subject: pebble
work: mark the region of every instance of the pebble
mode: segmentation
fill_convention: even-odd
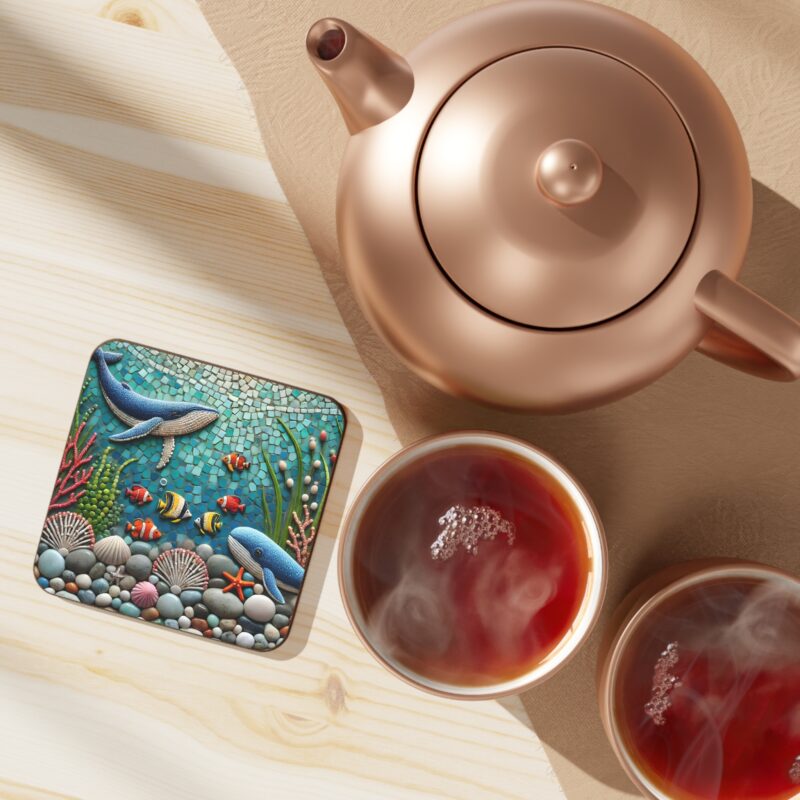
[[[61,575],[62,579],[66,582],[74,581],[76,576],[74,572],[65,569]]]
[[[202,601],[202,591],[188,589],[181,592],[180,595],[181,602],[186,606],[192,606]]]
[[[202,603],[198,603],[193,606],[194,616],[201,619],[206,619],[209,615],[209,611],[207,607]]]
[[[159,547],[160,552],[165,552],[172,549],[173,547],[172,543],[170,542],[162,542]]]
[[[102,578],[98,578],[93,580],[91,584],[91,589],[97,594],[104,593],[108,591],[110,587],[108,581]]]
[[[158,590],[159,595],[163,595],[169,593],[170,587],[164,582],[159,580],[156,584],[157,592]]]
[[[157,546],[149,548],[148,555],[151,561],[155,561],[159,554],[159,548]]]
[[[179,547],[192,551],[195,549],[195,544],[193,540],[187,537],[185,538],[179,543]]]
[[[195,553],[205,561],[206,561],[214,554],[213,547],[207,543],[203,543],[196,547]]]
[[[190,620],[194,618],[194,610],[192,606],[186,606],[184,609],[184,615],[190,619]]]
[[[196,618],[191,620],[191,626],[195,629],[203,632],[207,630],[209,626],[206,620]]]
[[[265,590],[262,584],[258,583],[253,587],[254,593],[254,594],[259,595],[265,594]]]
[[[117,597],[112,599],[112,603],[111,604],[112,608],[117,609],[119,609],[122,604],[121,598]]]
[[[172,594],[165,594],[159,597],[156,606],[161,616],[168,620],[175,620],[183,614],[183,606],[178,597]]]
[[[238,619],[238,626],[243,630],[253,634],[262,633],[263,631],[263,623],[256,622],[246,616],[240,616]]]
[[[40,542],[37,549],[37,554],[40,555],[49,548],[48,544],[45,542]]]
[[[83,573],[88,573],[97,562],[97,559],[93,551],[87,548],[82,548],[74,550],[68,554],[65,560],[66,568],[78,574]]]
[[[248,587],[247,587],[243,589],[243,594],[245,598],[246,599],[250,597],[254,594],[253,589],[254,588]]]
[[[241,625],[237,624],[233,629],[233,633],[238,636],[242,631],[243,630]]]
[[[212,630],[212,634],[214,638],[221,638],[222,632],[221,628],[215,626]]]
[[[83,590],[90,589],[92,581],[88,574],[78,574],[75,580],[76,585],[77,584],[78,588]]]
[[[255,621],[263,624],[271,620],[275,614],[276,607],[273,601],[268,597],[264,595],[253,595],[246,600],[244,604],[244,612],[246,616]]]
[[[157,575],[153,574],[151,574],[149,578],[148,577],[149,582],[155,585],[159,584],[159,579]]]
[[[228,585],[228,581],[223,578],[211,578],[208,584],[208,588],[219,588],[221,589]]]
[[[231,631],[221,632],[220,640],[226,643],[235,643],[236,639],[236,635]]]
[[[106,566],[100,562],[96,562],[89,571],[89,576],[94,580],[99,578],[103,578],[106,570]]]
[[[208,559],[207,566],[210,578],[221,578],[224,571],[235,575],[238,570],[232,559],[222,554],[215,554]]]
[[[276,613],[283,615],[287,618],[291,616],[293,612],[293,607],[285,603],[283,604],[276,604]]]
[[[270,650],[275,649],[276,645],[276,643],[274,642],[268,642],[267,647]]]
[[[59,577],[55,577],[49,581],[49,586],[54,589],[55,592],[64,591],[65,583],[63,579]]]
[[[178,619],[178,623],[179,627],[185,629],[191,627],[191,620],[187,617],[185,615],[181,615]]]
[[[56,596],[61,597],[78,602],[77,596],[66,591],[60,591],[56,592]]]
[[[281,636],[281,640],[287,636],[288,634],[289,628],[290,627],[287,626],[280,628],[279,632]]]
[[[65,565],[64,557],[57,551],[52,549],[48,549],[39,556],[38,564],[38,568],[41,575],[48,579],[57,577],[64,571]]]
[[[65,584],[65,590],[70,593],[77,594],[78,590],[77,584],[71,581]]]
[[[209,628],[202,632],[202,636],[209,638],[213,637],[213,633],[212,629]]]
[[[130,548],[133,555],[144,555],[149,557],[151,546],[149,542],[143,541],[134,541]]]
[[[45,592],[51,594],[55,594],[55,590],[48,586],[47,587],[43,587]]]
[[[220,618],[216,615],[212,614],[208,614],[206,618],[208,623],[211,628],[219,626],[220,622]],[[197,606],[195,609],[196,616],[200,616],[197,613]]]
[[[126,602],[130,601],[131,597],[131,593],[127,589],[123,589],[122,591],[121,589],[119,596],[122,601],[122,602]]]
[[[232,593],[225,593],[220,589],[213,588],[204,591],[202,600],[209,610],[222,618],[236,618],[243,613],[243,603]]]
[[[253,635],[247,632],[243,631],[236,636],[236,644],[239,646],[250,649],[254,647],[255,640]]]
[[[109,588],[108,592],[112,598],[119,596],[121,591],[119,586],[111,584]]]
[[[43,577],[39,577],[38,579],[37,577],[37,582],[41,588],[48,588],[49,586],[49,582],[47,578]]]
[[[137,581],[146,580],[151,575],[152,569],[152,563],[147,555],[143,554],[138,554],[130,556],[125,565],[126,575],[134,577]]]
[[[142,610],[141,614],[142,618],[148,621],[153,621],[160,617],[158,610],[154,607],[150,607]]]
[[[164,624],[166,627],[174,629],[179,629],[179,626],[177,620],[167,618],[169,619],[165,619]]]
[[[271,621],[276,628],[280,629],[288,625],[289,621],[289,617],[285,615],[281,614],[276,614]]]
[[[138,617],[140,614],[140,610],[135,604],[128,602],[124,602],[120,605],[119,612],[125,615],[132,617]]]
[[[236,620],[230,619],[222,619],[219,623],[219,627],[224,631],[233,631],[237,624]]]
[[[268,623],[264,629],[264,634],[269,642],[276,642],[280,637],[280,633],[278,629],[272,624]]]
[[[95,605],[102,608],[105,608],[111,605],[113,599],[108,592],[98,593],[95,599]]]
[[[263,650],[267,648],[267,641],[265,636],[261,633],[257,633],[254,637],[254,648],[257,650]]]
[[[119,581],[120,588],[126,590],[130,591],[134,586],[137,580],[134,576],[130,575],[126,575]]]

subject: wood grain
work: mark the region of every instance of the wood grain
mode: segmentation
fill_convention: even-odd
[[[573,800],[617,800],[635,793],[609,747],[597,714],[595,671],[599,640],[608,632],[614,607],[631,587],[658,568],[693,558],[724,555],[759,560],[800,572],[797,538],[800,498],[794,487],[800,471],[800,386],[759,381],[693,354],[662,379],[623,401],[579,414],[556,417],[502,413],[443,395],[409,373],[370,329],[343,280],[334,225],[337,172],[348,135],[335,104],[309,62],[302,43],[309,26],[321,16],[337,16],[356,24],[398,52],[407,53],[440,25],[496,0],[324,0],[198,0],[215,33],[232,58],[250,93],[272,164],[318,258],[333,295],[364,362],[383,392],[390,420],[403,443],[431,433],[462,428],[486,428],[520,436],[554,454],[577,475],[597,504],[609,539],[609,590],[600,624],[578,656],[553,679],[521,696],[525,709],[541,739],[567,795]],[[795,317],[800,317],[800,164],[797,133],[800,116],[800,0],[600,0],[644,19],[675,39],[706,69],[727,99],[742,130],[754,179],[754,223],[750,249],[741,280]]]
[[[0,375],[0,483],[2,493],[0,589],[0,795],[5,798],[200,798],[250,796],[309,798],[557,798],[561,792],[518,700],[461,704],[421,695],[392,678],[365,653],[345,620],[332,564],[339,519],[354,489],[398,444],[379,391],[362,364],[299,226],[270,170],[241,84],[192,1],[0,0]],[[61,602],[39,591],[30,568],[67,427],[90,352],[99,342],[113,335],[333,394],[349,408],[353,418],[292,635],[285,646],[267,658],[169,634],[152,627]]]

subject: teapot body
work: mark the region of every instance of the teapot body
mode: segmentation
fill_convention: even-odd
[[[733,280],[741,269],[748,243],[752,214],[752,189],[745,150],[733,116],[715,85],[696,62],[668,37],[633,16],[582,0],[516,0],[469,15],[435,32],[406,57],[413,74],[413,90],[407,102],[390,117],[355,132],[348,144],[341,169],[337,199],[337,229],[343,262],[353,291],[366,317],[393,350],[414,371],[444,391],[504,408],[550,412],[574,411],[617,399],[658,378],[702,342],[713,322],[695,306],[695,294],[702,279],[714,268]],[[651,291],[622,312],[599,321],[556,328],[512,320],[467,294],[436,258],[420,216],[419,176],[421,155],[433,123],[460,87],[490,66],[513,55],[548,48],[597,52],[633,69],[651,83],[674,108],[690,140],[697,172],[697,203],[691,230],[676,262]],[[473,113],[479,117],[485,110],[477,104]],[[620,288],[609,278],[609,292]]]

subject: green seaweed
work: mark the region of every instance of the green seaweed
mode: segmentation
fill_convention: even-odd
[[[277,420],[282,426],[289,437],[296,455],[296,470],[294,478],[294,482],[287,511],[287,517],[286,528],[294,513],[300,513],[302,510],[302,505],[301,496],[303,492],[303,480],[305,473],[304,459],[302,449],[298,441],[287,424],[282,418],[278,417]]]
[[[263,446],[261,452],[269,474],[275,501],[274,513],[270,508],[267,494],[268,486],[261,489],[261,502],[264,521],[264,529],[267,535],[281,547],[292,553],[287,546],[289,535],[289,528],[296,514],[299,519],[304,519],[305,512],[302,498],[305,488],[305,457],[300,443],[284,419],[278,417],[277,421],[289,439],[297,459],[292,474],[285,476],[278,476]],[[330,468],[328,462],[328,441],[320,443],[319,457],[324,474],[324,486],[321,496],[317,499],[318,507],[313,517],[313,525],[316,530],[327,497],[330,481]],[[284,508],[283,481],[290,476],[294,481],[288,502]],[[340,433],[342,425],[338,425]],[[314,458],[310,455],[312,463]]]
[[[132,463],[136,462],[139,458],[131,458],[119,465],[111,455],[112,448],[108,447],[104,451],[88,482],[86,494],[81,497],[76,507],[77,512],[83,515],[92,525],[97,539],[108,536],[121,517],[123,508],[119,501],[120,490],[119,485],[120,476],[124,469]]]
[[[267,454],[262,445],[261,451],[269,473],[275,499],[275,511],[274,518],[271,514],[266,494],[266,490],[262,488],[262,509],[264,513],[264,527],[267,535],[280,546],[284,546],[287,536],[283,529],[283,515],[282,510],[283,498],[279,480],[271,464]]]

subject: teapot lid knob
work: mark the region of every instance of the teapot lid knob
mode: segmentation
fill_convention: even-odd
[[[603,167],[602,160],[594,148],[582,141],[575,139],[563,139],[552,144],[543,151],[538,160],[535,169],[535,175],[538,188],[549,201],[559,206],[572,206],[587,202],[598,192],[602,181]]]

